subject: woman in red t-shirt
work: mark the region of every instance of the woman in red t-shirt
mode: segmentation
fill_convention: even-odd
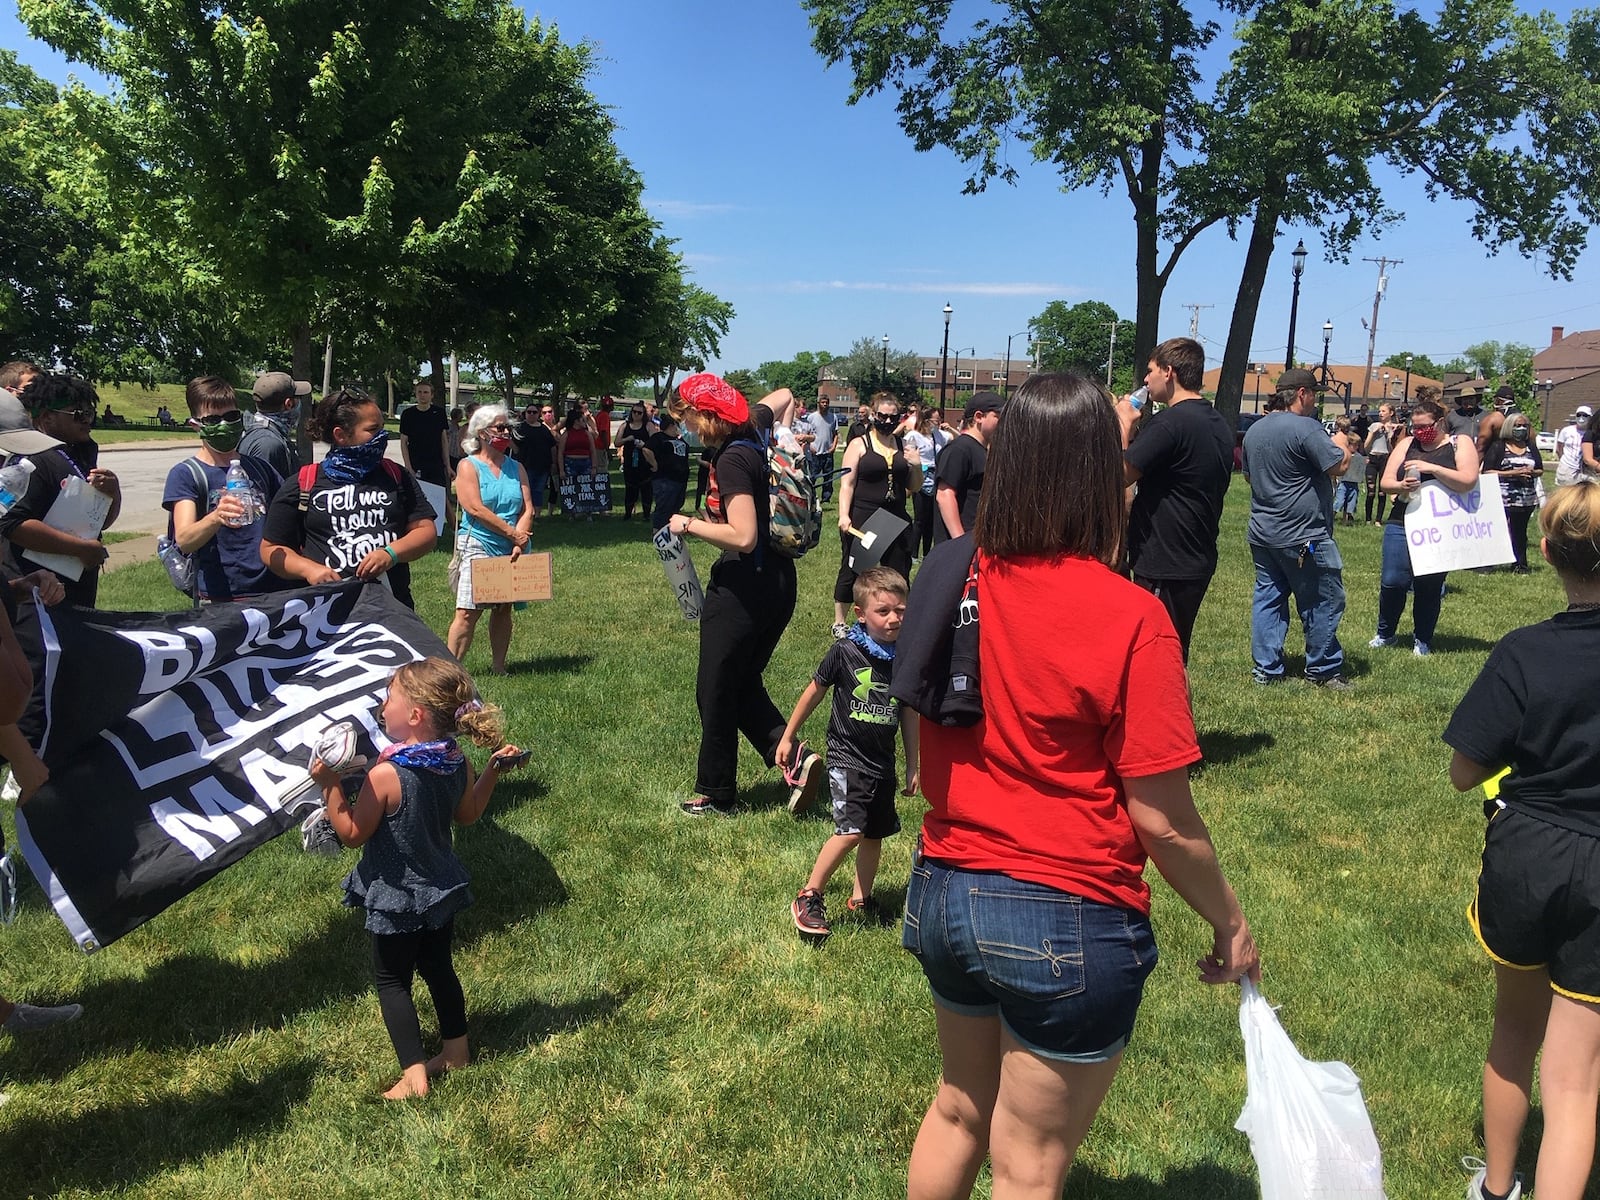
[[[1190,795],[1187,768],[1199,758],[1178,636],[1159,601],[1114,572],[1124,524],[1122,463],[1116,416],[1109,396],[1083,376],[1035,375],[1008,402],[991,446],[975,529],[984,717],[969,729],[922,723],[922,788],[929,803],[908,889],[902,942],[921,962],[933,994],[943,1065],[942,1083],[919,1131],[910,1162],[909,1197],[966,1195],[988,1152],[996,1187],[1055,1196],[1118,1068],[1156,952],[1143,873],[1146,856],[1215,932],[1212,953],[1198,963],[1204,981],[1219,984],[1259,975],[1256,947]]]

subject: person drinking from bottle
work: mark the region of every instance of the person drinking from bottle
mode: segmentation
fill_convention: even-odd
[[[262,562],[260,547],[265,501],[281,488],[282,478],[266,460],[238,452],[246,421],[232,385],[218,376],[203,376],[189,381],[184,395],[190,414],[189,426],[200,433],[200,452],[172,467],[166,478],[162,503],[169,513],[169,534],[183,553],[194,559],[197,594],[202,604],[246,600],[296,585],[277,576]],[[238,461],[251,486],[242,494],[227,487],[229,466]]]

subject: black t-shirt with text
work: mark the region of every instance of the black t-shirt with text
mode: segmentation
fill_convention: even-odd
[[[1513,769],[1500,783],[1499,799],[1512,809],[1590,836],[1600,836],[1600,705],[1595,704],[1594,681],[1600,674],[1600,610],[1558,613],[1549,620],[1506,633],[1493,648],[1476,680],[1458,705],[1442,737],[1445,743],[1482,767]]]
[[[437,516],[411,473],[391,462],[371,471],[357,483],[339,483],[328,478],[319,466],[304,513],[300,508],[301,495],[298,476],[289,478],[270,503],[261,537],[264,541],[291,548],[307,558],[330,567],[346,578],[353,577],[356,568],[367,554],[402,537],[413,522],[425,519],[431,521]],[[385,573],[396,599],[413,608],[408,563],[396,563]]]
[[[1187,399],[1148,418],[1126,452],[1126,461],[1141,473],[1128,521],[1129,565],[1135,574],[1151,580],[1182,580],[1208,578],[1216,571],[1219,522],[1232,473],[1234,440],[1226,419],[1204,399]]]
[[[987,450],[975,437],[963,435],[954,438],[938,455],[935,466],[936,486],[950,486],[954,491],[964,532],[971,532],[974,527],[986,466]],[[934,542],[942,542],[952,536],[941,518],[935,521]]]
[[[681,437],[674,438],[658,431],[647,440],[647,446],[656,461],[656,477],[671,482],[687,483],[689,470],[688,446]]]
[[[402,412],[399,425],[401,436],[407,440],[412,468],[418,477],[433,483],[444,484],[447,478],[447,469],[441,446],[443,436],[448,426],[448,417],[443,407],[435,404],[425,408],[415,405]]]
[[[828,767],[844,767],[880,778],[895,774],[895,748],[900,709],[899,701],[888,695],[893,663],[870,656],[863,648],[847,638],[834,641],[812,677],[819,686],[832,688],[832,703],[826,737]]]

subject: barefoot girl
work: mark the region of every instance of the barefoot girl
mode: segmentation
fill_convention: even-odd
[[[1484,1156],[1466,1190],[1470,1200],[1496,1200],[1523,1195],[1515,1164],[1529,1110],[1535,1061],[1539,1056],[1543,1130],[1536,1166],[1538,1200],[1578,1200],[1585,1192],[1594,1157],[1600,1074],[1600,709],[1594,701],[1594,675],[1600,663],[1600,483],[1583,481],[1560,488],[1541,513],[1542,549],[1563,583],[1569,606],[1546,621],[1507,633],[1494,648],[1442,735],[1454,751],[1449,778],[1460,791],[1476,786],[1509,766],[1491,809],[1477,891],[1468,916],[1494,967],[1496,994],[1493,1028],[1483,1075]]]
[[[469,825],[483,814],[499,776],[521,754],[515,746],[502,745],[478,779],[452,735],[461,732],[482,748],[501,745],[499,711],[478,701],[471,678],[453,661],[430,657],[397,669],[380,712],[385,731],[395,743],[383,752],[355,798],[346,797],[338,773],[320,760],[312,761],[310,773],[323,790],[327,817],[344,845],[364,847],[361,860],[344,882],[345,905],[365,909],[381,1013],[401,1065],[402,1079],[384,1094],[391,1100],[427,1094],[429,1077],[467,1064],[468,1046],[464,995],[451,959],[454,915],[471,902],[468,873],[452,849],[450,821]],[[441,1054],[424,1060],[419,1021],[411,991],[414,972],[420,972],[433,998],[443,1044]]]

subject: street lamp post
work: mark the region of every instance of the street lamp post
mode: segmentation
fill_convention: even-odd
[[[1324,322],[1322,327],[1323,337],[1323,351],[1321,365],[1321,385],[1324,391],[1328,390],[1329,384],[1329,370],[1328,363],[1333,325],[1330,318]],[[1346,411],[1348,415],[1348,396],[1345,402]]]
[[[948,359],[948,348],[950,320],[953,310],[948,301],[943,308],[944,325],[943,346],[941,354],[941,360],[939,394],[940,409],[944,410]]]
[[[1265,368],[1261,363],[1257,363],[1254,368],[1255,378],[1255,412],[1260,413],[1260,385],[1262,378],[1265,373]]]
[[[955,377],[954,385],[955,389],[953,396],[959,398],[959,360],[962,353],[975,354],[975,347],[968,347],[966,348],[958,348],[955,353],[954,373]]]
[[[1554,384],[1553,379],[1546,378],[1542,385],[1545,395],[1541,427],[1544,431],[1549,429],[1549,421],[1550,405]]]
[[[1410,396],[1410,379],[1412,363],[1412,355],[1408,353],[1405,357],[1405,364],[1406,372],[1402,400],[1407,401]]]
[[[1005,378],[1003,388],[1003,395],[1009,397],[1009,379],[1012,341],[1014,337],[1027,335],[1032,330],[1024,330],[1008,335],[1007,342],[1005,365]]]
[[[1391,399],[1389,386],[1390,374],[1387,370],[1381,373],[1382,389],[1383,400],[1387,401]]]
[[[1292,269],[1293,285],[1291,308],[1288,333],[1288,341],[1285,364],[1286,369],[1294,365],[1296,322],[1301,278],[1303,274],[1308,253],[1301,238],[1292,254],[1293,265]]]
[[[886,332],[882,337],[882,355],[881,378],[886,384],[887,378],[887,352],[889,347],[890,337]]]

